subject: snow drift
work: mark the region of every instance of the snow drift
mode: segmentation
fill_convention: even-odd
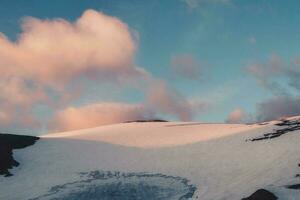
[[[300,166],[300,150],[299,146],[300,136],[300,116],[283,120],[251,125],[231,124],[209,124],[199,123],[165,122],[125,123],[75,131],[49,134],[41,137],[34,145],[20,150],[14,150],[14,157],[21,165],[9,171],[14,175],[9,177],[0,176],[0,199],[11,200],[80,199],[84,200],[91,199],[196,199],[206,200],[277,199],[289,200],[300,199]]]

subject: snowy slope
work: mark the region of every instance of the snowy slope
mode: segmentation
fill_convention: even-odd
[[[287,188],[296,188],[300,181],[299,175],[300,151],[299,145],[300,135],[298,128],[298,118],[290,118],[295,123],[277,125],[278,121],[261,124],[247,125],[162,122],[142,123],[125,123],[89,129],[45,135],[34,145],[23,149],[14,151],[14,158],[22,165],[9,171],[14,175],[12,177],[0,177],[0,199],[10,200],[47,199],[100,199],[125,199],[190,199],[213,200],[238,200],[249,196],[257,190],[263,188],[271,192],[280,199],[300,199],[300,190]],[[276,130],[288,129],[278,137],[272,137],[263,134],[276,132]]]

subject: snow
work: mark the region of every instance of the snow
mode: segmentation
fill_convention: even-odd
[[[275,121],[263,125],[215,124],[208,124],[181,122],[126,123],[106,126],[83,130],[50,134],[44,136],[34,145],[24,149],[14,151],[14,157],[21,163],[20,167],[14,168],[11,172],[15,175],[7,178],[0,177],[0,199],[11,200],[21,200],[32,199],[47,194],[52,187],[82,180],[80,173],[98,170],[103,171],[116,171],[124,173],[139,173],[162,174],[167,176],[187,178],[191,184],[196,186],[197,190],[193,197],[203,200],[238,200],[248,196],[260,188],[268,189],[281,199],[296,199],[300,195],[299,191],[283,188],[293,181],[300,182],[295,176],[300,170],[298,166],[300,162],[300,150],[299,146],[300,136],[300,131],[295,131],[274,139],[251,142],[245,140],[259,136],[278,128]]]
[[[201,141],[205,141],[231,135],[233,134],[260,128],[261,126],[254,124],[255,125],[232,124],[213,124],[191,123],[157,122],[141,123],[135,122],[137,123],[125,123],[114,125],[110,125],[89,129],[83,130],[49,134],[41,137],[46,138],[69,138],[82,140],[99,141],[126,146],[145,148],[153,148],[182,145],[189,144]]]

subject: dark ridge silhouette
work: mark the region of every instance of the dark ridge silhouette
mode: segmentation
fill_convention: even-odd
[[[254,138],[250,139],[250,141],[256,141],[270,139],[276,138],[293,131],[300,130],[300,120],[292,120],[284,119],[279,122],[280,123],[274,124],[277,126],[282,127],[282,128],[275,130],[273,131],[275,132],[267,133],[266,133],[261,136]]]
[[[12,174],[8,170],[18,166],[19,166],[19,164],[13,157],[13,150],[16,149],[20,149],[32,145],[39,139],[38,137],[8,134],[0,134],[0,175],[4,175],[5,177],[12,176]]]
[[[123,123],[128,123],[141,122],[141,123],[146,122],[169,122],[167,120],[157,119],[151,119],[147,120],[139,120],[127,121]]]
[[[264,189],[260,189],[258,190],[248,197],[246,198],[241,199],[243,200],[277,200],[278,198],[272,193]]]

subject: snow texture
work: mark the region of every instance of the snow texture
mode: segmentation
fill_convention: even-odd
[[[159,199],[164,200],[175,199],[186,200],[193,196],[196,189],[194,186],[188,184],[188,180],[177,177],[168,176],[160,174],[130,173],[110,172],[95,171],[88,173],[87,179],[86,177],[81,180],[52,187],[48,193],[39,197],[30,200],[48,200],[52,199],[73,200],[81,199],[84,200],[96,200],[100,199],[105,200],[121,200],[144,199],[155,200]]]
[[[300,189],[288,187],[300,183],[300,166],[300,150],[299,146],[300,136],[300,130],[295,130],[275,138],[250,142],[248,138],[258,138],[281,127],[277,125],[281,121],[273,121],[268,123],[248,125],[228,124],[214,124],[165,122],[125,123],[90,129],[45,135],[35,145],[19,150],[14,150],[14,158],[20,162],[20,166],[11,170],[14,175],[10,177],[0,176],[0,199],[10,200],[49,199],[75,199],[87,199],[86,195],[92,194],[95,196],[102,195],[104,199],[109,199],[110,192],[120,195],[127,193],[132,196],[134,189],[136,195],[134,199],[179,199],[183,196],[188,199],[215,200],[239,200],[249,197],[257,191],[263,189],[270,192],[280,200],[300,200]],[[115,175],[105,180],[93,177],[92,174],[99,173],[100,177],[110,172]]]

